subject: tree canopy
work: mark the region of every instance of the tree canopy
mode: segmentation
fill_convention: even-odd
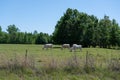
[[[53,39],[54,43],[61,44],[66,43],[75,44],[73,43],[81,44],[86,47],[90,47],[91,46],[95,47],[98,46],[106,48],[112,46],[116,46],[120,44],[120,28],[118,24],[115,19],[111,20],[108,18],[110,17],[105,15],[104,18],[99,20],[96,16],[92,15],[89,15],[85,13],[81,12],[77,11],[79,10],[73,9],[68,8],[64,14],[57,23],[55,27],[55,29],[53,33]]]
[[[80,12],[76,9],[71,9],[69,7],[57,23],[55,27],[55,29],[52,35],[50,35],[46,33],[41,32],[39,33],[35,30],[33,33],[21,32],[19,28],[16,27],[16,25],[9,25],[7,29],[6,30],[7,32],[2,31],[2,27],[0,25],[0,43],[21,44],[41,44],[50,43],[61,44],[68,43],[72,45],[73,44],[80,44],[84,46],[82,47],[90,47],[90,46],[94,47],[99,46],[99,47],[108,48],[116,46],[120,46],[120,28],[116,20],[115,19],[111,20],[110,21],[109,16],[106,15],[102,18],[104,19],[99,19],[95,16],[93,15],[89,15],[86,13]]]
[[[3,44],[1,43],[6,43],[9,44],[7,43],[12,44],[42,44],[51,42],[50,34],[49,36],[47,33],[41,33],[43,32],[38,33],[35,29],[34,33],[20,32],[19,28],[18,28],[13,24],[14,25],[9,25],[7,29],[6,28],[7,32],[3,32],[2,29],[1,25],[0,28],[0,43]]]

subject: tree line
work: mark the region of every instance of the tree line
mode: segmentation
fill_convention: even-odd
[[[39,34],[36,30],[32,33],[22,32],[20,32],[19,28],[18,28],[13,24],[14,25],[9,25],[7,29],[7,32],[2,31],[2,27],[0,25],[0,43],[3,44],[3,43],[6,44],[40,44],[51,43],[51,36],[49,34],[40,32]]]
[[[55,31],[53,33],[53,39],[54,43],[59,44],[67,43],[74,44],[74,43],[81,44],[86,47],[90,47],[91,46],[95,47],[97,46],[105,48],[108,48],[116,46],[120,46],[120,28],[118,24],[115,19],[111,20],[108,18],[110,17],[105,15],[103,19],[99,19],[95,16],[93,15],[89,15],[85,13],[81,12],[80,12],[76,9],[72,9],[68,8],[64,14],[57,23],[55,27]]]
[[[94,47],[99,46],[99,47],[108,48],[116,46],[120,46],[120,28],[118,24],[115,19],[111,20],[110,21],[109,16],[104,15],[103,19],[99,19],[95,16],[93,15],[89,15],[86,13],[80,12],[76,9],[70,9],[69,7],[57,23],[55,27],[55,29],[52,35],[50,35],[46,33],[41,33],[43,32],[38,33],[36,30],[32,33],[24,32],[20,32],[19,28],[18,28],[13,24],[14,25],[9,25],[7,29],[6,28],[7,32],[2,31],[2,27],[0,25],[0,43],[15,44],[43,44],[47,43],[62,44],[67,43],[73,45],[71,44],[75,44],[74,43],[83,45],[85,47],[90,47],[90,46]]]

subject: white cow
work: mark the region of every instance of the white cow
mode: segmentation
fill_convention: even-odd
[[[80,49],[81,52],[82,50],[82,45],[73,44],[73,45],[70,49],[70,51],[76,51],[76,49]]]
[[[70,44],[63,44],[61,47],[61,49],[66,48],[70,49],[68,48],[70,48]]]
[[[45,49],[51,48],[52,49],[53,48],[53,44],[44,44],[43,49],[44,49],[47,48]]]

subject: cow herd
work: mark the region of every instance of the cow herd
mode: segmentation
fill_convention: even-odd
[[[67,48],[71,51],[69,52],[73,52],[74,50],[74,53],[77,49],[81,49],[79,50],[82,51],[82,46],[83,45],[73,44],[71,48],[70,44],[64,44],[62,45],[61,46],[61,50],[65,49],[66,48]],[[51,48],[52,49],[53,48],[53,44],[44,44],[43,46],[43,50],[46,49]]]

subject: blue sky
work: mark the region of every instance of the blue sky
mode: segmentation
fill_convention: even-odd
[[[108,15],[110,18],[111,19],[116,19],[116,20],[120,25],[120,9],[119,11],[120,0],[0,0],[0,24],[2,28],[3,31],[6,31],[8,25],[13,24],[14,24],[21,30],[19,31],[26,32],[34,32],[34,30],[37,30],[39,32],[43,32],[51,34],[53,33],[55,26],[57,22],[60,18],[65,12],[68,8],[76,9],[80,12],[84,12],[90,15],[94,15],[100,19],[104,17],[104,15]]]

